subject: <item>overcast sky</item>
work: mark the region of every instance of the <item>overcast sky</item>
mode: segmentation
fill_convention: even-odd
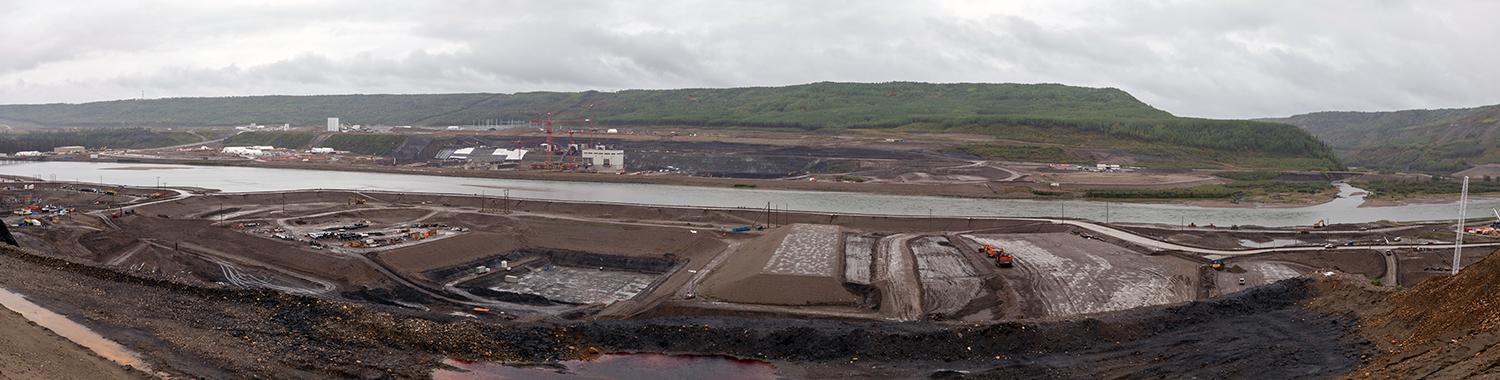
[[[757,86],[829,81],[1020,82],[1123,88],[1155,106],[1179,115],[1230,118],[1278,116],[1322,110],[1377,110],[1475,106],[1500,102],[1500,1],[1205,0],[1201,1],[742,1],[260,1],[0,0],[0,103],[78,102],[127,98],[289,94],[408,93]]]

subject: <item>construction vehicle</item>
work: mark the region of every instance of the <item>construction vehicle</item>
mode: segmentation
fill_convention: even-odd
[[[1323,228],[1327,226],[1327,224],[1326,219],[1321,219],[1312,225],[1313,228]]]
[[[1013,267],[1014,263],[1014,257],[1008,253],[1004,251],[1000,251],[996,257],[996,266],[1003,268],[1008,268]]]
[[[980,252],[984,253],[989,257],[995,259],[996,265],[1003,268],[1008,268],[1014,265],[1014,257],[1001,248],[997,248],[990,244],[985,244],[980,248]]]
[[[1209,267],[1213,270],[1218,271],[1222,271],[1225,267],[1225,262],[1221,259],[1215,259],[1210,262]]]

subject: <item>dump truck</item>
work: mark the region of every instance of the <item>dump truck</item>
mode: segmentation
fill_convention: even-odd
[[[1003,268],[1008,268],[1013,267],[1014,263],[1014,258],[1007,252],[1001,251],[996,257],[996,266]]]
[[[997,248],[990,244],[984,244],[979,250],[984,253],[989,257],[995,259],[996,265],[1003,268],[1008,268],[1013,266],[1014,262],[1013,256],[1001,248]]]

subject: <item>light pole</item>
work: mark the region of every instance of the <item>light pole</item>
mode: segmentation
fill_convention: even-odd
[[[1456,275],[1460,269],[1461,252],[1464,234],[1466,214],[1467,197],[1469,181],[1469,176],[1464,176],[1462,181],[1461,194],[1459,205],[1459,217],[1457,226],[1454,253],[1452,263],[1451,274]]]

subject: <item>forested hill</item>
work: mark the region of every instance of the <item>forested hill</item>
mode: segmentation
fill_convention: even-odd
[[[1301,127],[1325,141],[1350,165],[1399,170],[1451,173],[1482,164],[1500,163],[1500,104],[1482,107],[1459,109],[1411,110],[1388,112],[1319,112],[1266,121],[1289,123]]]
[[[1067,144],[1070,136],[1094,136],[1093,142],[1124,139],[1154,148],[1158,144],[1209,150],[1230,158],[1242,154],[1295,159],[1312,166],[1337,167],[1337,162],[1322,143],[1293,126],[1262,122],[1181,118],[1154,108],[1117,89],[1077,87],[1053,84],[936,84],[899,82],[891,83],[818,83],[781,87],[710,89],[649,90],[482,94],[282,96],[129,100],[79,104],[0,105],[0,120],[48,126],[218,126],[250,123],[320,125],[326,117],[338,117],[350,124],[436,126],[466,124],[489,119],[533,120],[553,111],[561,118],[593,118],[597,125],[643,126],[768,127],[805,129],[921,127],[1018,136],[1028,140]]]

